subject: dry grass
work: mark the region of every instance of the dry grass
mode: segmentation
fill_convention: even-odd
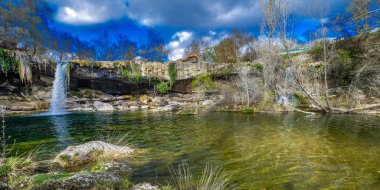
[[[213,167],[209,164],[207,164],[202,172],[200,176],[194,176],[191,172],[188,164],[183,163],[176,169],[171,169],[172,178],[173,183],[171,186],[178,190],[220,190],[229,189],[229,183],[230,177],[223,173],[222,169],[219,167]]]

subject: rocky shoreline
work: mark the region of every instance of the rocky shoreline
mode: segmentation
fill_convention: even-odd
[[[113,144],[100,141],[91,141],[86,143],[74,146],[70,146],[56,155],[53,160],[36,161],[30,158],[14,157],[8,158],[8,160],[14,159],[17,163],[9,169],[10,174],[8,179],[0,179],[0,189],[10,190],[21,189],[43,190],[58,189],[66,190],[83,189],[120,189],[143,190],[158,190],[163,188],[146,183],[134,184],[128,179],[134,170],[128,165],[128,158],[132,157],[136,154],[137,150],[130,147],[124,144],[120,145]],[[164,189],[172,189],[168,185]]]

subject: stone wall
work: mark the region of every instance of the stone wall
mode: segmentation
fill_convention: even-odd
[[[193,78],[198,75],[209,73],[218,74],[232,73],[237,72],[233,69],[240,67],[236,67],[237,63],[232,64],[230,63],[207,63],[203,62],[199,63],[177,62],[176,63],[177,76],[176,80],[184,80]],[[73,66],[77,72],[81,73],[80,75],[84,76],[89,75],[96,78],[121,78],[121,71],[114,65],[125,65],[129,62],[123,62],[119,61],[115,62],[89,62],[85,63],[82,61],[72,61]],[[168,67],[170,63],[168,62],[143,62],[139,63],[136,63],[141,72],[141,76],[146,79],[151,78],[162,80],[169,80],[169,74]],[[92,74],[88,73],[85,72],[90,72],[91,70]],[[241,64],[248,64],[246,63],[238,63]]]

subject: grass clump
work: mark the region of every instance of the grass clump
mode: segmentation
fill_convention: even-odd
[[[171,172],[173,180],[173,184],[171,185],[174,189],[179,190],[221,190],[228,189],[230,177],[222,172],[221,168],[217,167],[213,167],[209,164],[207,164],[202,172],[200,176],[194,176],[191,172],[189,167],[186,163],[182,163],[184,164],[179,165],[177,169],[172,169]]]
[[[249,114],[254,113],[254,109],[250,108],[245,108],[243,111],[243,113]]]

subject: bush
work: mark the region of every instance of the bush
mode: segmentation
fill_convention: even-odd
[[[155,86],[159,93],[164,94],[168,93],[170,90],[170,86],[168,82],[161,82],[157,84],[155,85],[157,86]]]
[[[171,87],[172,87],[177,78],[177,74],[176,63],[174,62],[170,62],[168,65],[169,80],[170,86]]]
[[[119,64],[121,65],[116,64],[119,68],[121,70],[121,74],[123,78],[127,78],[132,81],[140,81],[142,78],[142,74],[139,67],[137,63],[133,62],[129,62],[128,64],[123,65]]]
[[[323,44],[320,42],[315,42],[309,53],[310,53],[313,59],[318,60],[322,60],[323,58]]]
[[[249,114],[254,113],[254,110],[251,108],[247,108],[243,110],[243,113],[245,113]]]
[[[210,74],[206,74],[204,75],[200,75],[194,78],[191,84],[192,90],[195,91],[211,91],[216,90],[217,87],[211,75]]]
[[[1,48],[0,49],[0,68],[1,72],[2,72],[6,75],[10,70],[14,71],[18,70],[16,68],[16,64],[14,64],[12,60],[7,51]]]

